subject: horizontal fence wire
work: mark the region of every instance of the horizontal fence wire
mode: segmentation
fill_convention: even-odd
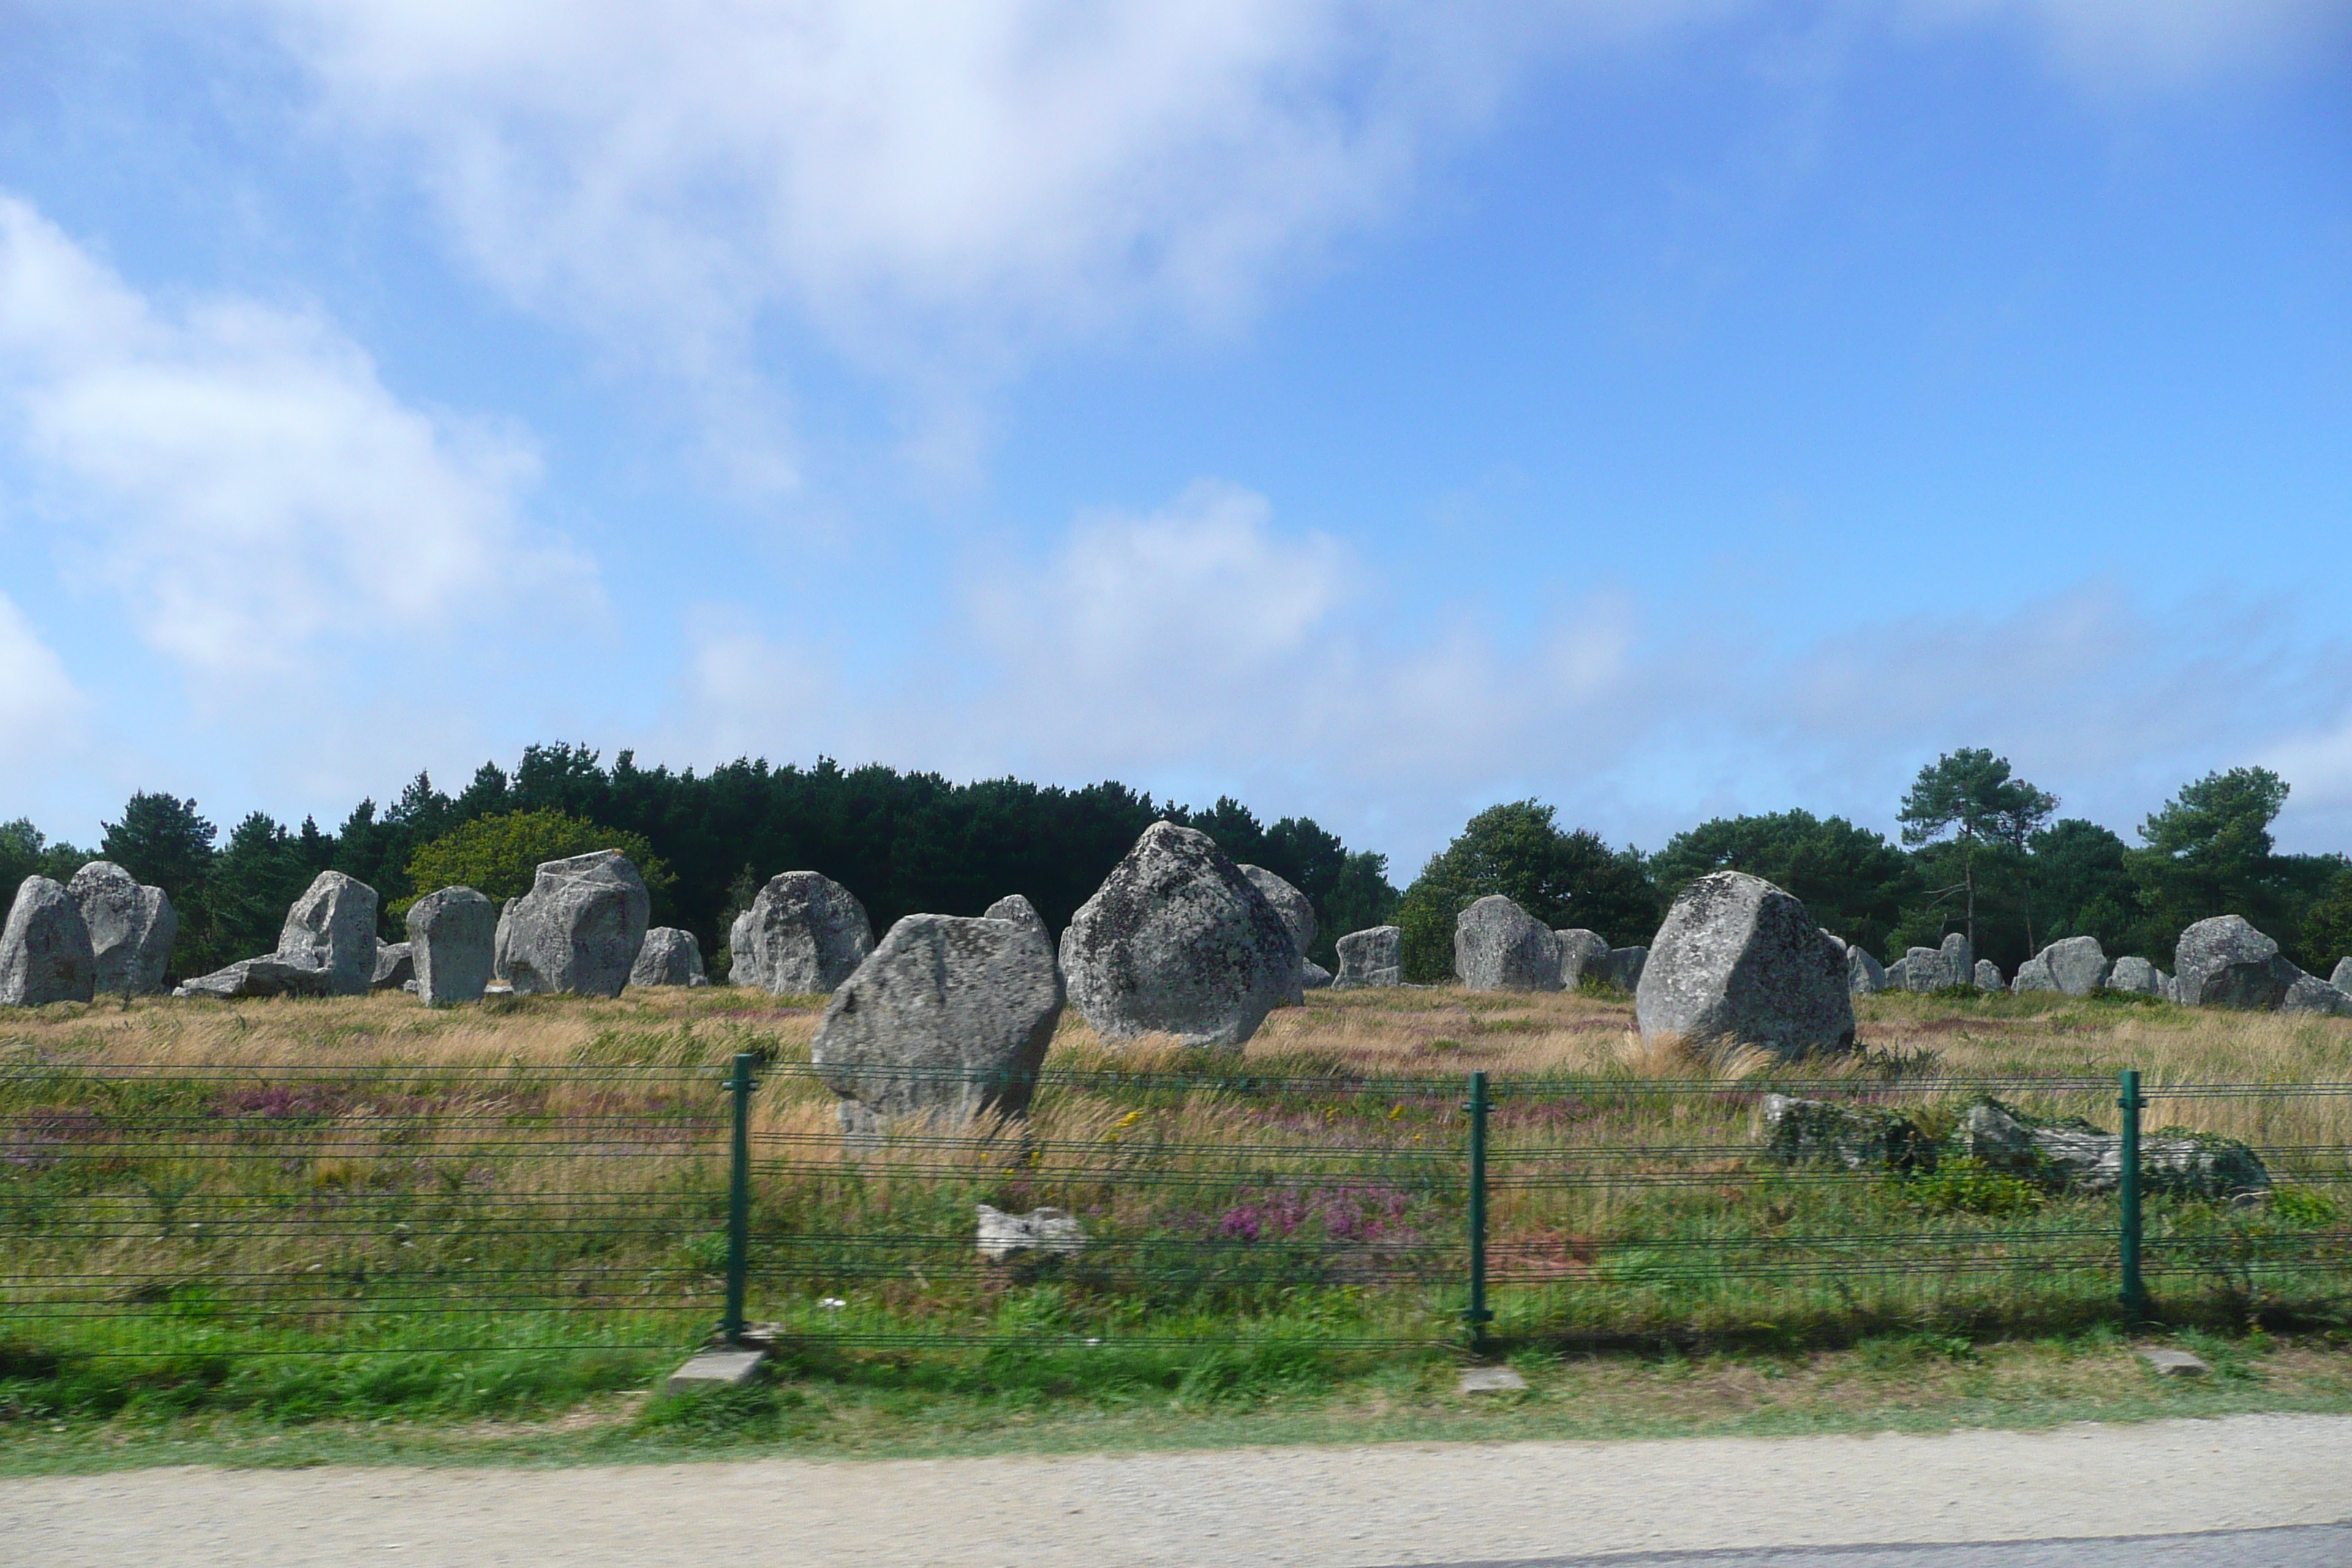
[[[2113,1310],[2120,1257],[2116,1197],[1960,1168],[1900,1170],[1776,1153],[1759,1114],[1769,1094],[1943,1119],[1986,1097],[2115,1119],[2116,1081],[2102,1075],[1824,1075],[1801,1064],[1732,1079],[1544,1073],[1488,1083],[1479,1245],[1472,1246],[1465,1086],[1460,1076],[1047,1068],[1025,1075],[756,1060],[747,1112],[744,1213],[730,1221],[730,1091],[724,1068],[149,1065],[26,1059],[0,1057],[0,1352],[117,1358],[673,1353],[705,1341],[733,1276],[761,1335],[798,1353],[1458,1348],[1489,1331],[1463,1322],[1475,1268],[1503,1338],[1727,1332],[1748,1324],[2032,1326]],[[2152,1195],[2141,1267],[2178,1302],[2336,1310],[2352,1284],[2345,1197],[2352,1157],[2336,1109],[2352,1083],[2147,1082],[2150,1107],[2208,1119],[2241,1101],[2276,1191],[2265,1203]],[[883,1085],[1027,1090],[1030,1116],[981,1127],[912,1121],[848,1139],[830,1115],[836,1094]],[[982,1205],[1033,1228],[983,1234]]]

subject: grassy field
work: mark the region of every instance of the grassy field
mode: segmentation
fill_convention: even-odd
[[[2203,1013],[2125,999],[1878,996],[1860,1003],[1862,1052],[1785,1069],[1754,1055],[1719,1061],[1640,1042],[1623,997],[1416,991],[1326,995],[1276,1016],[1236,1060],[1150,1045],[1112,1054],[1068,1017],[1026,1124],[905,1138],[845,1159],[827,1091],[803,1070],[817,1003],[712,989],[426,1012],[407,997],[52,1007],[0,1023],[0,1466],[90,1465],[204,1454],[279,1463],[344,1455],[561,1458],[772,1443],[845,1453],[1425,1436],[1783,1430],[2352,1405],[2345,1210],[2352,1094],[2164,1093],[2178,1085],[2352,1085],[2352,1023]],[[2225,1375],[2198,1387],[2152,1383],[2124,1353],[2114,1321],[2114,1204],[1962,1170],[1927,1178],[1791,1169],[1758,1157],[1758,1100],[1784,1078],[1949,1128],[1985,1079],[2069,1079],[2000,1089],[2029,1110],[2115,1126],[2113,1071],[2147,1074],[2149,1121],[2243,1139],[2266,1151],[2281,1196],[2255,1209],[2169,1199],[2150,1205],[2151,1279],[2167,1327],[2209,1348]],[[717,1317],[726,1173],[719,1069],[740,1051],[759,1057],[751,1311],[786,1336],[778,1384],[719,1401],[647,1401],[642,1393]],[[1529,1374],[1531,1394],[1494,1404],[1453,1394],[1465,1297],[1463,1079],[1493,1077],[1490,1250],[1497,1349]],[[1076,1258],[985,1263],[971,1249],[973,1204],[1072,1210],[1090,1238]]]

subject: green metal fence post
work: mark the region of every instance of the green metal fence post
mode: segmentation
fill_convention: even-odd
[[[2140,1175],[2140,1114],[2145,1105],[2139,1091],[2141,1077],[2137,1069],[2126,1068],[2119,1073],[2120,1095],[2119,1201],[2120,1206],[2121,1302],[2128,1327],[2138,1328],[2147,1319],[2147,1296],[2142,1272],[2143,1218]]]
[[[1485,1353],[1487,1326],[1495,1316],[1486,1305],[1486,1143],[1489,1104],[1486,1073],[1478,1070],[1470,1076],[1470,1100],[1464,1108],[1469,1112],[1469,1184],[1468,1195],[1469,1305],[1463,1315],[1471,1331],[1473,1352]]]
[[[749,1131],[753,1058],[751,1053],[737,1053],[729,1083],[732,1102],[732,1113],[724,1317],[719,1328],[723,1338],[729,1344],[740,1344],[744,1328],[744,1307],[747,1274],[750,1201],[750,1147]]]

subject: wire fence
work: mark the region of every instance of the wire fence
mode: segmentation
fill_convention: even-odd
[[[2352,1286],[2352,1083],[2165,1083],[2092,1076],[1450,1079],[1248,1072],[1040,1071],[1024,1119],[908,1121],[850,1138],[834,1119],[842,1070],[741,1057],[724,1068],[10,1067],[0,1079],[0,1371],[75,1359],[679,1354],[716,1335],[805,1355],[1213,1353],[1224,1349],[1457,1352],[1642,1338],[1851,1335],[1886,1330],[2035,1331],[2125,1317],[2342,1320]],[[2080,1139],[2116,1141],[2111,1180],[2073,1180],[2049,1163],[2000,1166],[1955,1151],[1970,1109],[1990,1100]],[[1911,1127],[1915,1157],[1775,1143],[1765,1107],[1778,1094]],[[2250,1147],[2263,1179],[2185,1184],[2151,1147]]]

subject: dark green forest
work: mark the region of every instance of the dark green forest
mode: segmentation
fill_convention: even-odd
[[[1485,809],[1399,893],[1382,855],[1354,850],[1307,817],[1265,822],[1230,797],[1196,810],[1108,782],[1072,790],[1005,779],[954,784],[938,774],[741,760],[698,775],[557,743],[528,748],[511,772],[488,763],[453,796],[420,773],[387,806],[364,799],[332,831],[249,812],[222,835],[195,802],[156,792],[133,795],[92,850],[48,841],[26,820],[0,824],[0,902],[36,872],[64,879],[88,858],[108,858],[170,893],[184,920],[172,970],[184,976],[271,949],[288,905],[320,869],[342,869],[379,889],[385,936],[395,937],[416,854],[467,826],[520,813],[560,814],[573,844],[600,831],[649,852],[655,921],[688,928],[715,956],[731,918],[766,879],[784,869],[817,869],[856,892],[879,931],[911,911],[974,914],[1010,891],[1025,894],[1057,931],[1149,823],[1163,817],[1209,832],[1234,858],[1267,867],[1308,893],[1319,918],[1314,957],[1330,966],[1337,935],[1393,919],[1404,929],[1408,977],[1433,982],[1450,974],[1454,916],[1474,898],[1501,891],[1554,927],[1587,926],[1619,946],[1647,942],[1673,896],[1696,876],[1727,868],[1759,874],[1802,898],[1822,925],[1885,957],[1960,930],[2006,972],[2058,937],[2095,935],[2112,956],[2137,952],[2167,965],[2180,929],[2212,913],[2239,912],[2279,940],[2297,963],[2324,974],[2352,948],[2352,863],[2341,855],[2280,855],[2271,831],[2289,789],[2268,770],[2239,767],[2187,784],[2139,826],[2137,847],[2105,826],[2057,815],[2060,804],[1986,750],[1960,750],[1926,766],[1896,811],[1901,840],[1801,809],[1706,821],[1647,854],[1559,823],[1554,807],[1529,799]]]

